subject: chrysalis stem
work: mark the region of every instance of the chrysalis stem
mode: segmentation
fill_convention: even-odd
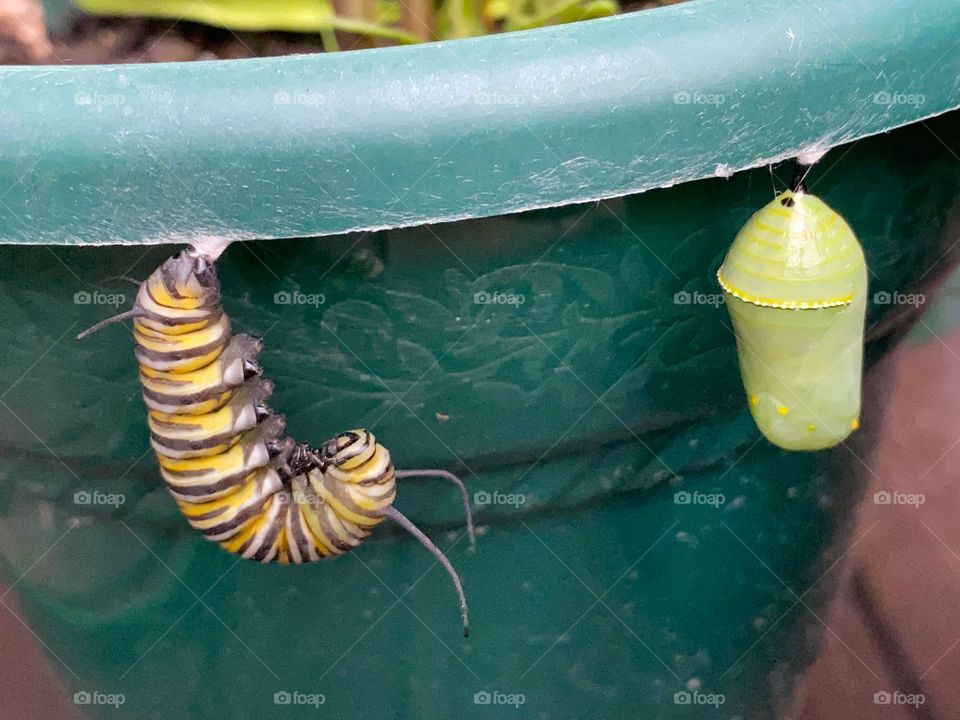
[[[470,545],[475,547],[475,534],[471,508],[468,493],[464,483],[459,477],[447,471],[436,469],[416,469],[412,470],[398,470],[395,474],[398,479],[418,477],[436,477],[445,479],[454,484],[459,488],[463,502],[467,529]]]
[[[795,168],[793,178],[791,182],[791,190],[795,193],[807,193],[806,178],[813,166],[812,164],[806,164],[798,159]]]
[[[439,548],[418,528],[407,518],[392,506],[389,506],[382,511],[383,516],[392,520],[408,531],[412,535],[426,548],[447,571],[450,576],[458,595],[460,611],[462,618],[464,637],[469,637],[468,607],[459,576],[450,562]]]
[[[201,255],[211,262],[216,262],[233,240],[225,238],[221,236],[202,236],[193,238],[192,245],[189,249],[196,255]]]

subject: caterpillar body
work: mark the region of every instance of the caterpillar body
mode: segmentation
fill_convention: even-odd
[[[465,636],[468,632],[467,606],[459,577],[443,553],[393,505],[398,477],[441,477],[456,484],[462,494],[470,542],[475,540],[466,486],[455,476],[442,470],[395,470],[387,449],[362,428],[342,433],[316,448],[283,436],[284,418],[268,408],[267,401],[275,386],[262,376],[257,357],[263,343],[247,334],[232,335],[230,321],[224,311],[214,262],[192,247],[165,262],[141,284],[133,309],[91,327],[80,338],[120,319],[132,318],[143,398],[147,406],[150,438],[165,484],[190,525],[231,552],[255,561],[303,564],[346,553],[360,544],[383,519],[392,519],[416,537],[447,570],[457,590]]]
[[[838,444],[859,427],[864,326],[867,294],[867,272],[863,251],[855,235],[843,218],[818,198],[807,192],[803,181],[808,167],[799,164],[793,186],[753,215],[737,235],[718,273],[735,331],[741,374],[753,418],[766,438],[778,446],[791,450],[819,450]]]

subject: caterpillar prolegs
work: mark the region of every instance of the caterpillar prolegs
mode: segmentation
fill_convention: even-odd
[[[443,477],[460,488],[471,545],[475,539],[466,486],[455,475],[441,470],[395,470],[388,451],[370,432],[360,429],[341,433],[317,448],[283,436],[284,419],[266,405],[274,384],[263,377],[256,359],[263,343],[247,334],[232,335],[229,319],[223,310],[215,263],[192,246],[165,262],[140,285],[134,308],[81,332],[81,338],[117,320],[132,318],[143,398],[147,406],[150,440],[159,462],[161,477],[191,526],[232,553],[262,562],[307,563],[346,553],[360,544],[383,519],[392,519],[417,538],[447,570],[457,591],[465,636],[469,633],[467,605],[459,576],[441,550],[393,506],[397,477]]]

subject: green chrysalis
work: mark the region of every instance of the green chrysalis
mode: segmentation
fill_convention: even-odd
[[[843,218],[818,198],[809,194],[798,180],[793,190],[785,191],[751,217],[736,238],[717,274],[735,330],[741,373],[752,415],[767,440],[787,450],[820,450],[837,444],[859,427],[864,326],[867,294],[867,272],[862,247]]]

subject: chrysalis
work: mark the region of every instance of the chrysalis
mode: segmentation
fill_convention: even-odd
[[[859,427],[864,323],[867,292],[867,273],[862,247],[843,218],[818,198],[806,192],[803,182],[805,166],[799,165],[794,185],[752,216],[738,234],[717,274],[735,330],[741,372],[751,413],[766,439],[787,450],[818,450],[834,446]]]

